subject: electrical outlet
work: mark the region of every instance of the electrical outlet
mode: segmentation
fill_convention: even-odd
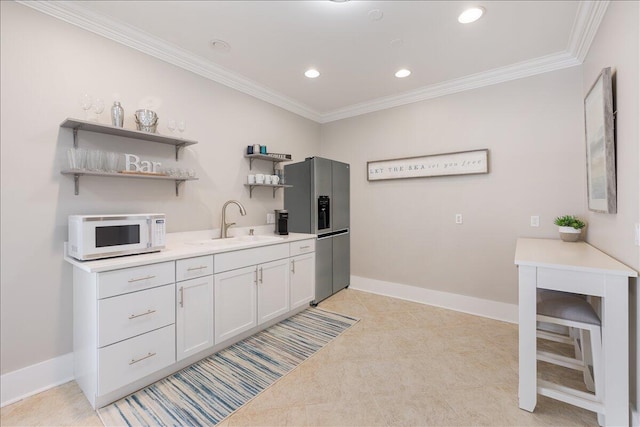
[[[267,224],[274,224],[275,222],[275,214],[273,213],[267,213]]]
[[[640,246],[640,223],[635,223],[635,244],[636,246]]]
[[[455,217],[455,223],[458,224],[463,224],[463,218],[462,214],[456,214]]]
[[[531,216],[530,219],[530,226],[533,227],[539,227],[539,216],[535,215],[537,216]]]

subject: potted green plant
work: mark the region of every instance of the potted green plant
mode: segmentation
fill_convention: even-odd
[[[554,223],[559,226],[559,231],[561,239],[566,242],[573,242],[578,241],[581,233],[586,224],[583,221],[576,217],[571,215],[565,215],[556,218]]]

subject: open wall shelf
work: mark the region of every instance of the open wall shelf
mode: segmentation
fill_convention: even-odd
[[[60,174],[67,175],[73,175],[75,187],[75,195],[79,195],[79,186],[80,176],[94,176],[103,177],[126,178],[151,179],[154,180],[168,180],[175,181],[175,186],[176,196],[179,196],[179,188],[182,183],[186,181],[191,181],[198,180],[198,178],[187,178],[168,176],[161,175],[129,174],[114,172],[102,172],[79,170],[63,170]]]
[[[69,128],[73,130],[73,144],[76,149],[78,146],[78,138],[77,133],[79,130],[110,135],[130,138],[145,141],[171,145],[175,146],[175,151],[176,161],[178,157],[179,150],[187,146],[199,143],[196,141],[173,137],[159,134],[127,129],[99,123],[68,118],[61,123],[60,127],[65,128]]]

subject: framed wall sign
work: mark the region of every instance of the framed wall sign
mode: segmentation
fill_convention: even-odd
[[[430,155],[367,162],[367,181],[429,177],[452,175],[483,174],[488,173],[488,149]]]
[[[613,101],[611,68],[604,68],[586,96],[584,103],[585,111],[585,131],[586,141],[588,208],[592,211],[608,213],[616,213],[616,181],[615,158]]]

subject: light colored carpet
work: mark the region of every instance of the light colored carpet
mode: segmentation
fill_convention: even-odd
[[[183,370],[99,410],[99,415],[106,426],[132,426],[215,425],[315,353],[358,321],[354,318],[315,308],[310,308],[269,328],[231,346]]]

